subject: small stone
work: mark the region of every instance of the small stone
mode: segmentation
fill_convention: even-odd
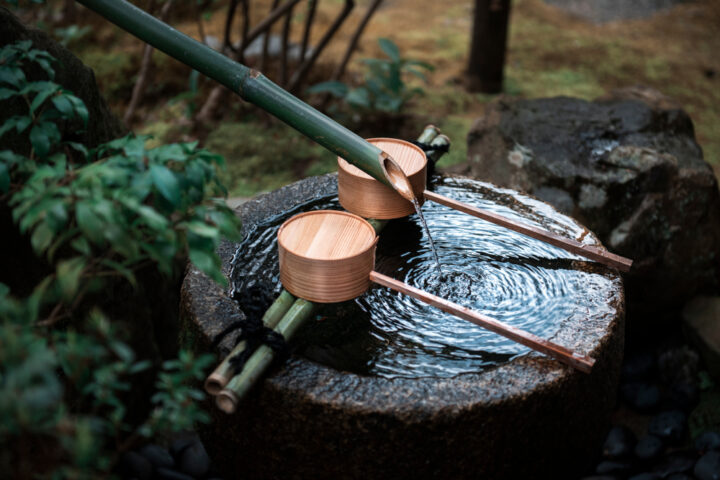
[[[720,452],[716,451],[711,451],[702,456],[695,465],[693,473],[700,480],[720,480]]]
[[[658,360],[658,368],[660,379],[666,384],[683,383],[694,383],[699,369],[699,355],[687,345],[668,349],[659,355]]]
[[[195,480],[194,477],[186,475],[186,474],[173,470],[169,468],[165,468],[161,467],[156,469],[156,478],[163,480]]]
[[[696,458],[683,454],[674,454],[666,457],[657,464],[652,470],[663,478],[664,478],[672,474],[679,473],[686,473],[691,472],[696,461]]]
[[[180,456],[184,450],[200,440],[198,438],[194,433],[189,435],[183,435],[176,438],[170,442],[169,448],[169,452],[178,462]]]
[[[713,297],[696,297],[686,304],[683,310],[682,315],[690,341],[698,348],[703,358],[706,367],[716,380],[720,379],[720,296]]]
[[[638,412],[651,412],[657,409],[660,404],[661,395],[660,390],[657,385],[644,382],[631,382],[620,385],[620,390],[622,398],[627,405]]]
[[[700,397],[700,391],[698,387],[695,383],[689,383],[684,381],[673,384],[668,391],[666,395],[666,402],[670,408],[682,410],[689,413],[699,403]]]
[[[130,451],[122,454],[118,464],[118,470],[122,477],[127,479],[136,478],[139,480],[151,480],[153,472],[153,467],[150,461],[135,451]]]
[[[687,417],[684,412],[677,410],[673,410],[660,413],[651,419],[648,429],[648,433],[657,436],[669,445],[676,445],[680,443],[684,440],[687,433]]]
[[[622,378],[625,380],[647,380],[651,378],[655,372],[656,364],[655,356],[649,352],[643,352],[639,353],[636,353],[628,357],[622,366]]]
[[[179,461],[179,469],[183,472],[193,476],[194,477],[203,477],[209,472],[211,461],[204,447],[201,442],[196,442],[184,450]]]
[[[629,457],[633,452],[636,442],[636,438],[632,431],[623,426],[614,426],[609,432],[603,446],[603,457],[610,459],[619,459]]]
[[[628,480],[661,480],[662,477],[657,474],[648,472],[644,472],[639,474],[631,476]]]
[[[147,444],[137,451],[152,464],[154,468],[170,468],[176,464],[168,451],[156,444]]]
[[[596,466],[595,473],[602,475],[624,475],[630,472],[632,468],[631,464],[627,462],[616,461],[612,460],[606,460],[601,462]]]
[[[695,480],[695,477],[692,476],[685,473],[677,473],[669,476],[668,476],[666,480]]]
[[[659,458],[664,449],[664,445],[661,439],[653,435],[647,435],[641,438],[640,438],[635,447],[634,451],[637,458],[643,460],[653,460]]]
[[[695,441],[695,446],[698,451],[703,454],[709,451],[720,450],[720,433],[716,431],[708,431],[700,435]]]

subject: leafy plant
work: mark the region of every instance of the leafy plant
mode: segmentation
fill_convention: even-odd
[[[147,137],[129,135],[93,148],[66,139],[65,131],[87,128],[88,110],[81,100],[54,82],[54,59],[46,52],[32,48],[30,40],[0,48],[0,101],[26,106],[25,112],[8,118],[0,127],[0,139],[11,132],[27,141],[26,149],[0,151],[0,201],[10,208],[19,232],[28,234],[33,251],[46,262],[50,272],[25,299],[12,297],[9,286],[0,285],[0,464],[18,479],[43,474],[42,465],[34,465],[22,447],[54,452],[50,461],[55,478],[94,478],[112,468],[120,453],[146,437],[186,428],[209,417],[196,403],[204,396],[195,386],[212,359],[181,351],[177,359],[166,361],[158,375],[150,416],[139,422],[131,422],[125,401],[136,378],[151,366],[147,360],[137,359],[134,350],[122,340],[125,332],[98,309],[93,293],[117,287],[119,283],[142,289],[137,273],[151,268],[168,275],[179,269],[188,257],[195,266],[220,283],[226,283],[215,249],[222,237],[238,239],[239,221],[218,195],[226,193],[215,172],[224,160],[191,142],[146,148]],[[24,70],[31,64],[39,66],[48,79],[30,82]]]
[[[317,84],[307,90],[308,94],[319,93],[326,93],[343,100],[353,108],[360,110],[385,112],[390,113],[399,113],[403,107],[411,98],[424,92],[421,87],[410,87],[404,80],[409,74],[422,80],[427,81],[423,71],[432,71],[435,67],[427,63],[415,60],[406,59],[402,57],[396,44],[387,38],[380,38],[378,42],[383,52],[387,55],[388,59],[364,59],[363,61],[368,68],[363,85],[355,88],[351,88],[343,82],[333,81]]]
[[[192,118],[197,108],[197,103],[196,103],[199,93],[199,89],[198,85],[199,79],[199,72],[196,70],[192,70],[189,75],[188,80],[188,90],[179,94],[171,99],[168,104],[172,105],[181,102],[185,102],[185,110],[184,114],[187,119]]]
[[[76,43],[83,39],[92,30],[90,26],[81,27],[76,24],[73,24],[66,27],[57,28],[53,31],[55,36],[63,46],[67,47]]]

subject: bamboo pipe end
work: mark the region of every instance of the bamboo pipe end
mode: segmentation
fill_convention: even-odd
[[[229,381],[228,377],[216,373],[212,373],[206,380],[204,384],[204,387],[207,393],[214,396],[218,395]]]
[[[226,414],[230,414],[234,413],[237,407],[239,400],[235,394],[235,393],[227,389],[223,389],[217,394],[216,399],[216,404],[218,408]]]

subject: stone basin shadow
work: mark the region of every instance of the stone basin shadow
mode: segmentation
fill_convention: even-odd
[[[552,340],[597,359],[591,375],[577,372],[539,354],[528,353],[478,373],[463,373],[451,376],[392,377],[347,372],[295,355],[276,367],[250,394],[234,415],[228,416],[207,403],[214,422],[200,433],[208,450],[226,478],[511,478],[532,477],[543,471],[556,478],[577,475],[590,465],[609,424],[609,415],[615,401],[624,339],[624,298],[621,277],[613,270],[580,260],[570,262],[573,269],[592,271],[606,278],[611,284],[606,300],[607,308],[582,316],[574,315],[562,322]],[[183,285],[181,308],[183,343],[199,353],[211,352],[211,341],[227,326],[245,315],[225,291],[191,267]],[[241,205],[237,210],[246,232],[262,222],[312,199],[337,192],[335,174],[305,179]],[[513,210],[521,217],[552,216],[561,225],[573,225],[576,231],[584,228],[540,201],[478,181],[496,201],[514,202]],[[226,275],[231,275],[231,263],[238,246],[225,242],[219,249]],[[226,338],[216,353],[223,356],[230,352],[231,338]],[[593,245],[599,243],[591,232],[582,240]]]

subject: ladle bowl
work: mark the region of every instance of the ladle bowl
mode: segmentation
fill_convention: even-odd
[[[318,303],[331,303],[340,302],[354,298],[365,292],[370,286],[369,275],[374,266],[377,237],[372,226],[359,216],[345,212],[333,210],[304,212],[287,220],[278,231],[278,245],[281,282],[288,291],[298,297]]]
[[[415,213],[414,205],[392,188],[379,182],[342,158],[338,157],[338,195],[340,203],[346,210],[362,217],[378,219],[396,219]],[[406,141],[389,138],[373,138],[368,141],[388,153],[405,174],[409,181],[419,205],[424,202],[423,193],[426,187],[427,165],[427,159],[425,153],[418,146]]]

